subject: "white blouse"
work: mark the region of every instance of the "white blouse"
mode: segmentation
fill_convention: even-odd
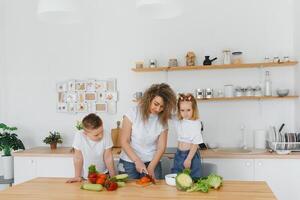
[[[152,160],[157,150],[158,139],[161,133],[165,131],[167,127],[162,125],[157,114],[150,114],[149,119],[145,122],[143,121],[139,106],[136,106],[131,109],[124,115],[132,122],[131,140],[130,144],[132,148],[139,158],[144,162],[148,162]],[[122,159],[129,162],[133,162],[129,157],[123,149],[119,157]]]
[[[184,120],[186,119],[181,120],[175,119],[174,118],[172,119],[175,131],[175,132],[177,135],[178,141],[183,142],[195,144],[198,144],[203,143],[203,140],[201,132],[201,121],[199,120]]]

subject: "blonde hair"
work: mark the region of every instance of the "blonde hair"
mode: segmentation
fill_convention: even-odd
[[[165,126],[170,118],[171,118],[171,113],[175,111],[176,107],[176,95],[169,85],[165,83],[160,83],[162,84],[154,84],[149,87],[144,93],[144,94],[141,99],[139,106],[140,106],[142,118],[144,122],[148,120],[150,114],[149,109],[151,105],[153,99],[157,96],[161,97],[162,98],[164,103],[162,112],[158,114],[161,124]]]
[[[182,120],[183,118],[180,113],[180,103],[183,102],[191,102],[192,104],[193,113],[192,116],[191,120],[195,120],[199,119],[199,114],[197,104],[197,102],[195,98],[191,93],[187,93],[186,95],[181,93],[180,95],[179,93],[179,97],[177,103],[177,115],[178,119]]]

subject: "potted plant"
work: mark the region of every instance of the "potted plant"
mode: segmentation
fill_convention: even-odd
[[[50,130],[49,134],[50,132],[50,135],[46,137],[43,141],[44,143],[49,144],[50,144],[50,148],[52,149],[56,149],[57,147],[57,143],[60,143],[60,145],[63,141],[61,136],[59,132],[56,131],[52,132]]]
[[[83,129],[83,125],[81,121],[77,121],[75,127],[78,131],[82,130]]]
[[[3,123],[0,123],[0,151],[3,151],[2,159],[3,161],[4,179],[12,179],[13,177],[13,158],[10,151],[14,150],[25,149],[24,145],[20,139],[18,138],[17,134],[13,133],[18,129],[15,127],[10,127]]]

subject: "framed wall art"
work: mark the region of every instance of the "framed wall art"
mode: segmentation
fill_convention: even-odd
[[[66,113],[73,113],[94,112],[116,114],[117,110],[118,93],[117,88],[117,80],[112,78],[111,79],[103,80],[92,79],[84,80],[75,80],[75,79],[57,83],[56,86],[57,96],[58,94],[57,103],[57,112]]]

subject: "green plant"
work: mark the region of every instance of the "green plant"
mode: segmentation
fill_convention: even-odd
[[[43,141],[43,142],[47,144],[62,143],[63,141],[61,136],[59,132],[56,131],[52,132],[50,130],[49,134],[50,132],[50,135],[46,137]]]
[[[77,121],[75,126],[78,131],[79,129],[79,131],[83,129],[83,125],[81,121]]]
[[[11,150],[14,150],[25,149],[24,145],[20,139],[19,139],[17,134],[13,133],[18,129],[15,127],[10,127],[3,123],[0,123],[0,151],[2,151],[3,149],[4,156],[11,156]]]

